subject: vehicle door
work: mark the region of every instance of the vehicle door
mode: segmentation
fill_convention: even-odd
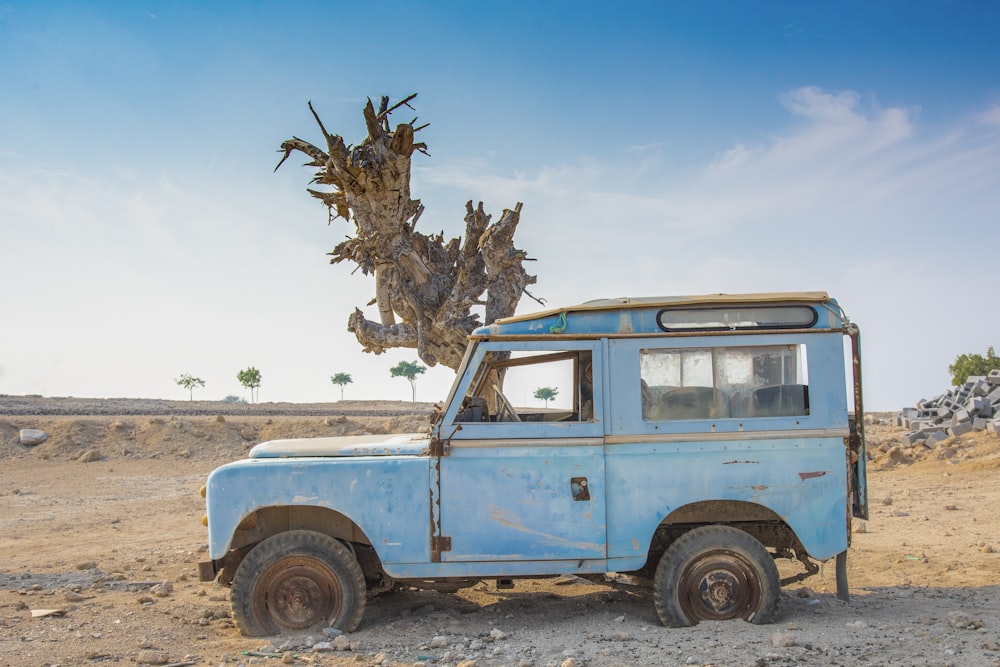
[[[446,439],[447,453],[439,458],[438,485],[437,550],[441,562],[482,561],[535,561],[604,559],[606,554],[603,385],[605,376],[600,341],[526,342],[479,342],[453,394],[453,400],[441,423],[441,437]]]

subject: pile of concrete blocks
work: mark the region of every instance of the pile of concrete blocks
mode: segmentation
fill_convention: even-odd
[[[920,400],[914,408],[904,408],[896,418],[896,425],[910,430],[900,438],[909,445],[923,443],[931,447],[950,436],[957,436],[973,431],[986,431],[996,435],[1000,434],[1000,369],[994,369],[986,376],[970,376],[965,383],[949,392],[930,399]]]

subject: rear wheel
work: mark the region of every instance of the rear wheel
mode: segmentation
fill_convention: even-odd
[[[658,615],[665,625],[675,627],[692,626],[703,620],[724,620],[740,618],[755,624],[768,623],[773,616],[780,594],[780,580],[772,557],[759,541],[745,532],[729,526],[704,526],[690,530],[677,539],[664,553],[657,567],[654,582],[654,601]]]
[[[354,555],[340,542],[326,535],[312,531],[296,530],[273,535],[253,548],[239,566],[233,579],[231,597],[233,616],[239,631],[248,636],[266,636],[292,632],[308,632],[331,626],[347,632],[355,630],[363,617],[366,596],[364,575]]]

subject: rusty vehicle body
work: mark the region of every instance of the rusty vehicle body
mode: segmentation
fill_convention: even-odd
[[[201,578],[231,585],[234,617],[242,633],[263,635],[333,626],[350,632],[361,622],[367,595],[399,585],[453,590],[491,578],[504,588],[519,578],[572,574],[594,578],[620,572],[652,587],[657,612],[666,626],[691,625],[701,620],[740,618],[758,624],[772,619],[781,584],[817,573],[819,562],[836,559],[838,596],[847,597],[846,559],[852,517],[868,518],[862,412],[860,333],[833,298],[822,292],[793,293],[608,299],[498,321],[475,331],[454,384],[429,434],[283,440],[257,444],[246,459],[223,466],[211,473],[206,492],[210,555],[201,565]],[[522,408],[531,390],[545,384],[559,389],[551,408]],[[798,560],[803,571],[780,582],[774,559]]]

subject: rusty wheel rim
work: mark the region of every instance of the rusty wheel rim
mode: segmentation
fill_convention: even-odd
[[[264,621],[272,632],[288,629],[300,630],[328,624],[340,614],[343,600],[343,594],[337,578],[327,566],[315,559],[303,557],[285,558],[261,574],[253,601],[255,615]]]
[[[749,561],[737,554],[722,549],[705,554],[688,565],[683,571],[680,582],[680,600],[683,611],[694,622],[701,620],[727,620],[739,617],[750,622],[761,604],[761,585],[756,572]]]

